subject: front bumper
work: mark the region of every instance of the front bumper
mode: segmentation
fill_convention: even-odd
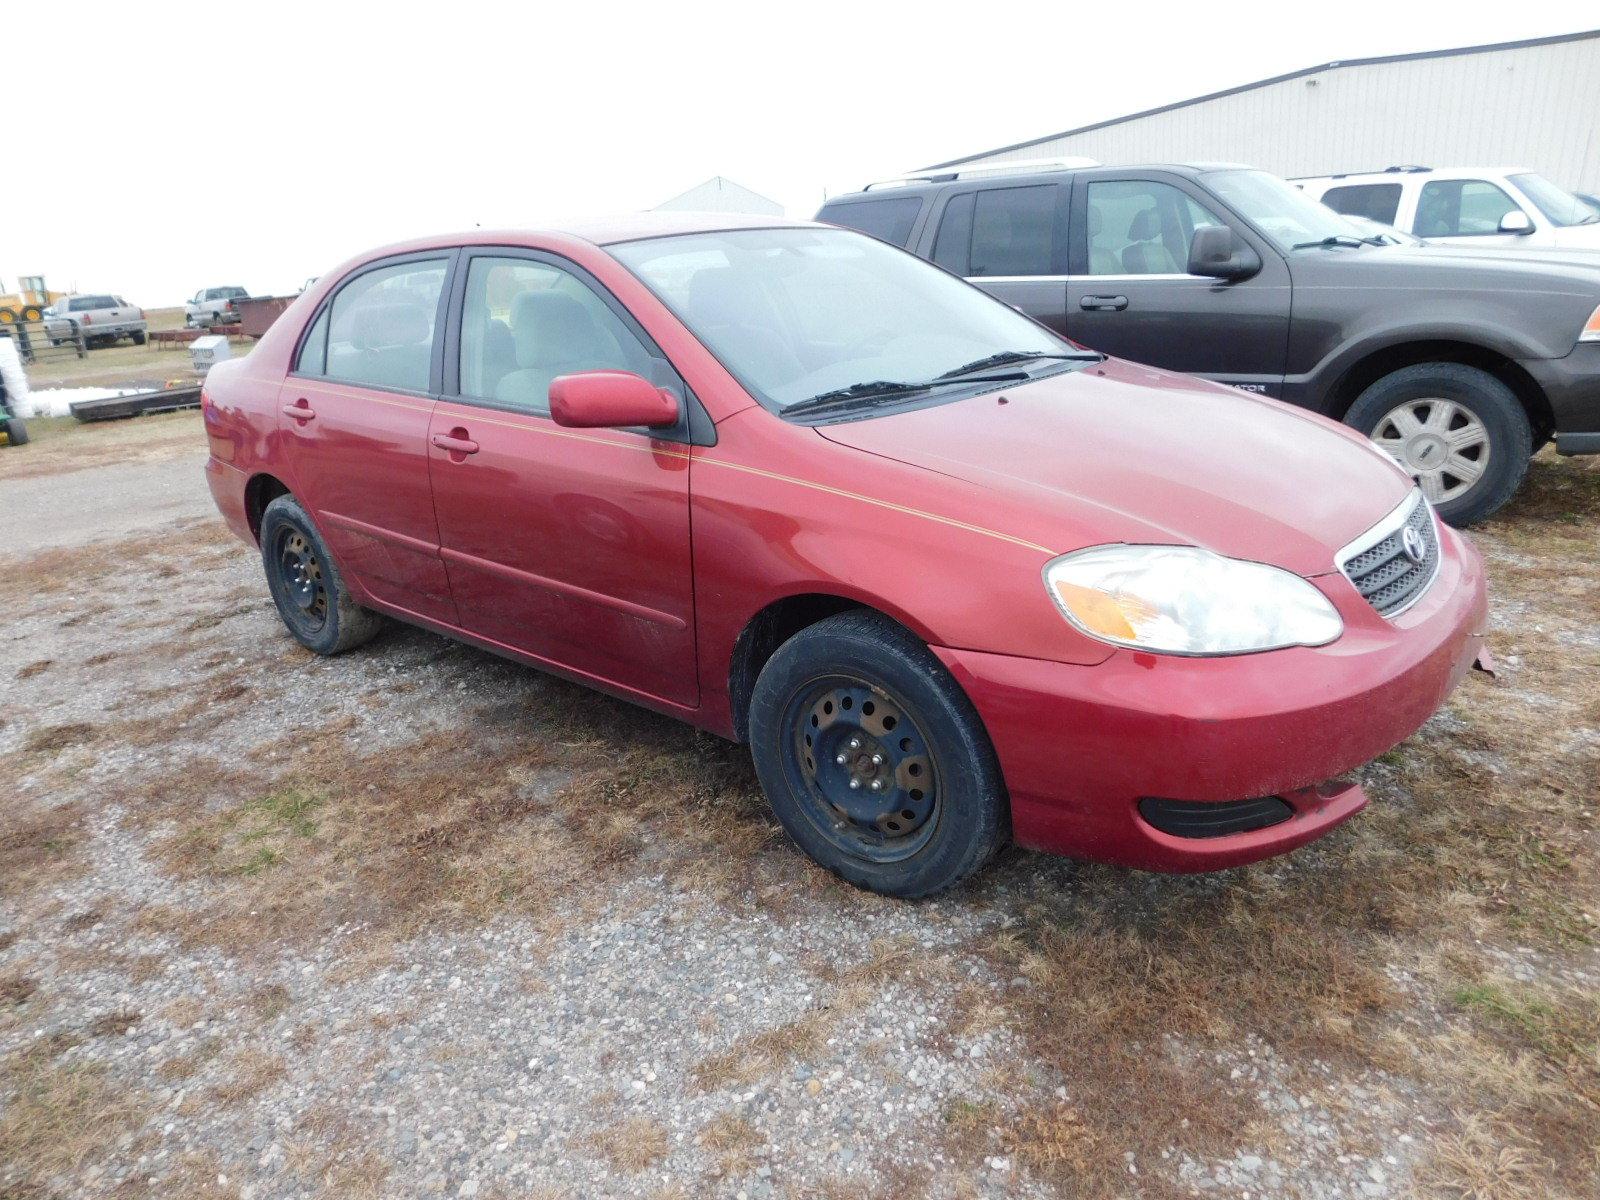
[[[1099,666],[1082,666],[936,647],[936,652],[975,704],[995,745],[1011,800],[1014,838],[1033,848],[1154,870],[1199,871],[1239,865],[1287,851],[1321,836],[1363,808],[1367,797],[1355,785],[1326,782],[1403,742],[1436,711],[1478,656],[1487,610],[1482,561],[1460,535],[1448,530],[1439,574],[1423,599],[1391,622],[1376,613],[1341,575],[1314,580],[1342,612],[1346,633],[1329,646],[1220,658],[1188,658],[1119,650]],[[1157,830],[1138,813],[1141,798],[1218,802],[1279,795],[1295,810],[1291,819],[1261,829],[1211,838],[1178,837]]]

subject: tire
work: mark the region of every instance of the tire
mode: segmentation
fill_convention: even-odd
[[[857,887],[910,899],[950,889],[980,869],[1009,837],[1009,805],[996,756],[977,711],[938,659],[907,630],[880,614],[855,610],[819,622],[786,641],[764,666],[753,689],[749,725],[752,756],[764,792],[788,834],[815,861]],[[868,786],[848,789],[850,778]]]
[[[137,331],[131,334],[132,341],[135,346],[142,346],[146,344],[147,340],[147,334],[141,331]]]
[[[272,501],[263,513],[260,530],[261,551],[269,588],[283,622],[295,639],[308,649],[322,655],[335,655],[366,643],[382,628],[383,617],[355,603],[333,558],[321,536],[297,500],[287,494]]]
[[[14,446],[26,445],[29,441],[29,434],[23,421],[19,418],[12,417],[4,420],[4,430],[9,445]]]
[[[1500,509],[1518,489],[1527,472],[1534,441],[1530,421],[1514,393],[1501,381],[1482,370],[1461,364],[1440,362],[1413,365],[1384,376],[1364,390],[1345,415],[1344,422],[1372,438],[1416,478],[1443,520],[1457,527],[1471,525]],[[1444,438],[1461,439],[1459,450]],[[1466,479],[1476,465],[1476,479]]]

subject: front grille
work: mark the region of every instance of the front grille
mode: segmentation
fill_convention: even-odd
[[[1279,797],[1271,796],[1224,802],[1198,802],[1149,797],[1139,800],[1138,809],[1143,819],[1160,831],[1179,837],[1205,839],[1252,831],[1281,823],[1294,815],[1293,807]]]
[[[1434,579],[1439,565],[1440,548],[1432,510],[1418,491],[1402,506],[1346,551],[1339,565],[1361,595],[1381,614],[1387,617],[1396,615],[1420,598]],[[1406,551],[1407,530],[1414,532],[1422,554],[1416,559]]]

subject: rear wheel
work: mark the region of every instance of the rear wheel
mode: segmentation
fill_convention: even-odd
[[[147,341],[147,334],[142,331],[135,331],[131,336],[134,345],[139,346],[145,345]]]
[[[5,420],[3,425],[8,444],[14,446],[26,445],[30,439],[24,422],[19,418],[12,417]]]
[[[956,885],[986,863],[1008,835],[1008,807],[998,764],[977,712],[937,658],[909,632],[877,613],[850,611],[807,628],[780,647],[759,674],[751,699],[750,736],[753,759],[766,795],[789,834],[812,859],[859,887],[902,897],[924,896]]]
[[[1508,501],[1523,481],[1533,449],[1532,429],[1525,412],[1510,388],[1486,371],[1456,363],[1424,363],[1398,370],[1371,384],[1349,409],[1344,422],[1366,434],[1412,476],[1443,519],[1455,526],[1469,525],[1495,512]]]
[[[380,630],[383,618],[355,603],[327,546],[299,503],[292,496],[281,496],[269,503],[261,519],[260,540],[263,563],[271,594],[286,628],[303,646],[319,654],[332,655],[362,645]]]

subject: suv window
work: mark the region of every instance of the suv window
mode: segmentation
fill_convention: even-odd
[[[1201,225],[1224,225],[1223,221],[1174,185],[1148,180],[1092,181],[1087,188],[1088,269],[1090,275],[1186,274],[1192,232]]]
[[[1035,276],[1052,274],[1055,257],[1055,232],[1058,188],[1053,184],[982,190],[975,195],[972,219],[968,274],[972,276]]]
[[[651,377],[651,354],[627,326],[593,290],[571,273],[546,263],[524,259],[481,256],[471,260],[462,315],[459,392],[463,398],[496,402],[534,413],[548,413],[549,384],[559,375],[598,369],[624,370]]]
[[[1420,237],[1480,236],[1497,233],[1504,215],[1519,208],[1501,188],[1485,180],[1435,180],[1424,184],[1420,195],[1414,231]]]
[[[902,197],[893,199],[849,202],[824,206],[819,218],[834,224],[857,230],[902,248],[907,245],[913,226],[922,206],[920,197]]]
[[[1322,203],[1340,213],[1359,216],[1388,225],[1394,224],[1403,189],[1400,183],[1345,185],[1331,188],[1322,196]]]
[[[444,259],[402,263],[367,272],[347,283],[334,298],[328,332],[326,375],[330,378],[363,386],[425,392],[428,387],[436,316],[446,270]]]

